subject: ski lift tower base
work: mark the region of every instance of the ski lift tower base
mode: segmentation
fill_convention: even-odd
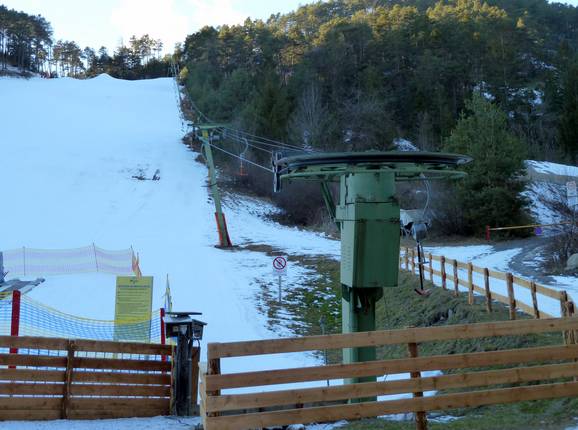
[[[341,242],[342,333],[369,332],[376,330],[375,315],[376,303],[383,295],[383,289],[396,287],[398,283],[400,240],[400,207],[395,195],[395,182],[400,181],[461,178],[466,175],[457,167],[472,160],[462,155],[419,152],[362,152],[358,153],[329,153],[288,157],[275,160],[275,187],[277,192],[285,181],[304,180],[321,182],[325,199],[331,214],[335,214],[335,220],[340,227]],[[363,362],[376,360],[376,347],[346,348],[343,352],[343,363]],[[328,186],[329,182],[340,182],[339,205],[334,203]],[[363,377],[345,381],[350,383],[375,381],[376,377]],[[376,398],[359,399],[359,401],[370,401]]]

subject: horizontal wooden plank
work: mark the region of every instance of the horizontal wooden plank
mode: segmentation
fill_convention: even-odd
[[[535,381],[542,381],[560,378],[572,377],[578,375],[578,363],[567,363],[542,366],[522,367],[479,372],[454,374],[431,377],[381,382],[362,383],[338,386],[288,390],[247,394],[208,396],[206,400],[206,412],[218,412],[300,404],[307,404],[395,394],[445,390],[450,389],[478,387],[501,384],[510,384]]]
[[[482,274],[482,276],[485,272],[485,269],[474,265],[472,268],[474,273]]]
[[[10,382],[8,383],[0,383],[0,395],[63,395],[65,386],[64,384],[56,384],[52,383],[48,384]]]
[[[458,262],[458,268],[461,269],[466,269],[467,271],[468,267],[468,263]]]
[[[31,397],[27,398],[19,398],[17,402],[12,398],[0,398],[0,413],[5,410],[16,410],[20,409],[41,410],[60,409],[62,402],[62,398],[52,397]]]
[[[166,385],[124,385],[92,384],[73,384],[70,388],[71,395],[78,396],[130,396],[163,397],[170,397],[170,386]],[[40,384],[20,382],[11,382],[7,383],[0,383],[0,395],[38,395],[42,396],[49,395],[64,395],[64,384]]]
[[[468,324],[433,327],[355,333],[266,340],[261,340],[226,343],[209,343],[208,348],[208,360],[217,358],[256,355],[330,349],[337,349],[351,347],[374,346],[406,343],[418,343],[430,341],[466,339],[485,337],[516,335],[578,329],[578,317],[540,320],[523,320]]]
[[[494,291],[491,291],[491,299],[506,305],[509,305],[509,298]]]
[[[492,279],[493,278],[501,280],[506,281],[507,277],[507,274],[502,272],[491,270],[489,270],[489,275]]]
[[[554,299],[559,300],[562,292],[551,288],[549,288],[539,284],[536,284],[536,291],[540,294]],[[531,289],[531,281],[515,276],[513,278],[513,283],[527,289]]]
[[[172,345],[166,345],[147,343],[126,342],[104,341],[77,339],[70,339],[39,337],[24,336],[0,336],[0,347],[39,350],[67,350],[68,343],[72,341],[74,349],[78,351],[118,353],[149,355],[171,355],[173,347]]]
[[[110,369],[129,370],[152,371],[171,371],[171,363],[158,360],[145,360],[123,359],[93,358],[85,357],[75,357],[73,364],[74,369]]]
[[[159,374],[112,372],[102,372],[76,371],[72,375],[72,379],[73,383],[82,382],[106,383],[119,384],[143,384],[166,385],[170,385],[171,381],[171,377],[169,373]]]
[[[34,337],[28,336],[0,336],[0,347],[11,348],[33,349],[48,350],[66,350],[67,348],[68,340],[59,338]]]
[[[534,311],[533,307],[528,305],[520,300],[516,300],[516,304],[518,309],[529,315],[534,316]],[[546,319],[555,318],[552,315],[547,313],[540,310],[540,319]]]
[[[147,409],[162,409],[170,407],[170,399],[141,399],[137,398],[133,399],[111,398],[70,398],[70,410],[101,410],[124,409],[132,409],[136,410]]]
[[[29,369],[0,369],[0,381],[31,381],[54,382],[64,382],[65,378],[65,371],[52,371]]]
[[[513,276],[513,280],[514,284],[516,284],[525,288],[530,289],[531,282],[525,279],[515,276]]]
[[[206,423],[205,430],[237,430],[303,423],[349,420],[374,417],[383,415],[424,411],[443,410],[506,403],[512,403],[533,400],[569,397],[578,395],[578,382],[561,383],[530,386],[441,395],[430,397],[342,405],[299,409],[228,416],[206,417]]]
[[[431,257],[433,261],[441,261],[441,256],[436,255],[432,254]]]
[[[10,410],[0,410],[0,421],[6,421],[10,420],[19,421],[25,420],[26,421],[32,421],[55,420],[62,418],[62,413],[60,408],[50,410],[34,410],[30,409]]]
[[[84,340],[75,340],[74,343],[75,350],[79,351],[96,352],[121,353],[131,354],[152,355],[171,355],[172,351],[172,345],[166,345],[146,343],[122,342],[106,341]]]
[[[360,377],[421,371],[484,367],[488,366],[534,362],[535,361],[561,360],[578,358],[578,345],[530,348],[461,354],[429,356],[348,364],[339,364],[301,368],[214,375],[206,375],[206,388],[209,392],[227,388],[253,387],[289,383]]]
[[[485,289],[482,287],[475,284],[473,284],[473,290],[481,294],[485,294]]]
[[[562,292],[563,291],[560,291],[548,288],[539,284],[536,284],[536,289],[537,293],[551,298],[554,299],[559,300],[561,296]]]
[[[78,420],[106,419],[129,418],[163,416],[170,415],[168,404],[167,406],[162,408],[134,409],[95,410],[70,410],[68,414],[69,419]]]
[[[0,354],[0,365],[7,366],[52,367],[61,368],[66,366],[67,357],[61,357],[37,355],[11,354]]]
[[[132,396],[155,397],[170,397],[170,386],[138,385],[116,385],[94,384],[72,384],[70,390],[71,395],[76,396],[108,396],[112,397],[117,396]]]

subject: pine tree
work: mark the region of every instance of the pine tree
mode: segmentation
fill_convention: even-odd
[[[498,107],[487,100],[481,95],[476,93],[466,104],[467,114],[463,114],[445,144],[445,150],[470,155],[475,160],[466,167],[467,177],[456,185],[455,204],[460,206],[463,218],[462,233],[478,233],[483,230],[485,225],[496,226],[514,225],[528,221],[528,216],[525,212],[527,202],[520,195],[524,188],[524,184],[520,179],[524,172],[525,151],[521,141],[507,129],[507,115]]]
[[[564,79],[562,94],[562,111],[560,116],[559,131],[559,136],[561,145],[567,156],[571,158],[573,162],[576,162],[578,157],[578,62],[575,62],[569,66]]]

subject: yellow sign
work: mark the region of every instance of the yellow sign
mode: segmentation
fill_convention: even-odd
[[[114,340],[127,341],[150,342],[150,334],[152,311],[152,303],[153,277],[117,277],[116,288],[115,313],[115,321]]]

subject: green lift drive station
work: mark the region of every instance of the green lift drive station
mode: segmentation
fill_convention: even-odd
[[[376,302],[382,297],[384,288],[396,287],[398,283],[400,240],[400,208],[395,195],[395,182],[400,181],[462,178],[465,174],[457,168],[471,161],[469,157],[461,155],[423,152],[364,152],[360,153],[330,153],[310,154],[274,159],[275,179],[275,190],[279,191],[283,182],[297,180],[321,181],[323,195],[331,215],[340,227],[341,239],[342,329],[343,333],[374,331]],[[349,363],[376,360],[376,351],[374,347],[344,349],[342,362]],[[328,183],[340,181],[339,205],[334,203]],[[366,382],[375,381],[375,377],[366,377],[352,380],[347,382]]]

